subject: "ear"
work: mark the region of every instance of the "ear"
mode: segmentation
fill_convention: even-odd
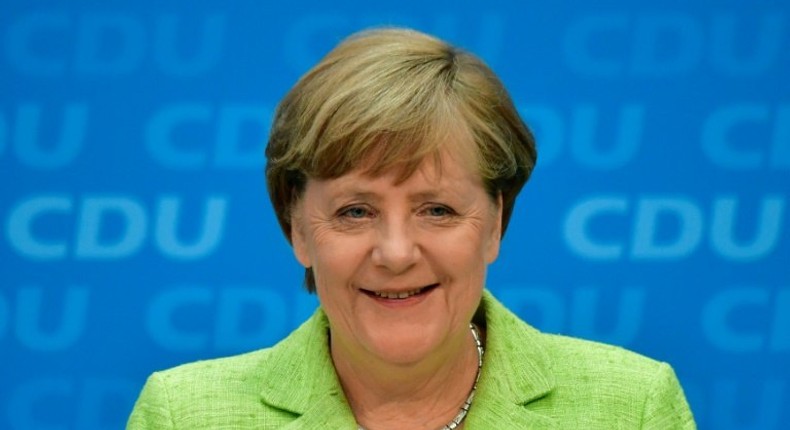
[[[299,210],[298,206],[297,204],[292,213],[291,218],[291,242],[296,259],[306,268],[310,268],[312,266],[310,257],[309,255],[307,242],[301,216],[295,216],[293,212]]]
[[[496,199],[495,208],[492,212],[492,216],[494,216],[493,225],[486,245],[485,254],[485,259],[487,264],[491,264],[497,259],[500,247],[502,234],[502,224],[503,202],[501,193],[499,193]]]

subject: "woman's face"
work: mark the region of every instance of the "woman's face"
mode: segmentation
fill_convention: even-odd
[[[501,203],[492,201],[468,157],[441,151],[439,165],[429,156],[418,170],[404,181],[398,182],[397,171],[373,178],[360,169],[335,179],[309,181],[294,214],[293,246],[298,260],[314,271],[319,300],[328,317],[331,328],[333,353],[365,359],[373,358],[396,364],[411,364],[428,357],[441,359],[468,336],[468,325],[480,301],[487,267],[497,257],[500,241]]]

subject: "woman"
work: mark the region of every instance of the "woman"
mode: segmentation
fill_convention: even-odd
[[[614,347],[540,333],[509,312],[484,289],[486,267],[495,260],[518,193],[531,174],[536,158],[534,141],[498,78],[479,59],[432,37],[411,30],[387,29],[359,33],[342,42],[296,84],[278,107],[267,150],[267,182],[278,219],[306,273],[306,287],[319,296],[320,308],[306,323],[274,347],[234,357],[191,364],[151,375],[134,409],[127,428],[400,429],[600,429],[623,428],[666,429],[695,428],[680,385],[669,366]]]

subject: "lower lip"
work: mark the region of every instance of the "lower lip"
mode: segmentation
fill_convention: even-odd
[[[380,305],[392,308],[398,308],[414,306],[427,299],[438,287],[438,285],[427,289],[417,294],[401,299],[393,299],[385,298],[366,293],[362,293]]]

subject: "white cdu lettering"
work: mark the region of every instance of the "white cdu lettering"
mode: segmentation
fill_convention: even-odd
[[[736,104],[721,107],[708,116],[702,126],[701,144],[705,154],[716,166],[726,169],[739,170],[782,169],[790,169],[790,105],[783,104],[775,107],[764,104]],[[760,142],[767,142],[766,146]]]

